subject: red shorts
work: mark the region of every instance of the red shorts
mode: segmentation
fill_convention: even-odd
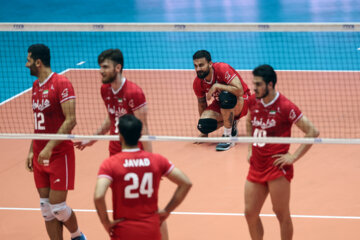
[[[248,95],[244,94],[246,95],[243,95],[244,103],[242,110],[239,116],[235,116],[235,120],[237,120],[247,115],[249,102],[248,99]],[[214,100],[206,109],[206,110],[210,110],[214,111],[218,113],[221,113],[220,106],[220,102],[216,100]]]
[[[122,147],[121,146],[120,141],[110,141],[109,146],[109,150],[110,156],[114,155],[122,151]],[[143,143],[139,142],[138,143],[139,148],[143,150],[144,149],[142,144]]]
[[[281,169],[271,164],[265,168],[260,169],[255,166],[255,164],[250,163],[250,166],[247,178],[248,181],[264,184],[267,182],[271,181],[283,176],[290,182],[292,180],[294,173],[293,165],[287,165],[282,168]]]
[[[33,163],[34,177],[35,183],[37,188],[49,188],[53,190],[65,191],[74,189],[75,171],[75,159],[74,148],[70,148],[65,151],[57,154],[53,154],[50,158],[50,162],[48,166],[40,165],[37,160],[38,158],[38,153],[36,154],[34,153]]]
[[[158,221],[151,221],[153,222],[148,221],[146,222],[138,220],[137,221],[125,220],[125,221],[118,224],[114,227],[113,235],[110,240],[161,240],[160,226],[160,222]]]

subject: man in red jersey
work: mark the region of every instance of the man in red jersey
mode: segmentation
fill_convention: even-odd
[[[252,240],[258,240],[263,239],[264,231],[259,215],[262,207],[267,196],[270,193],[273,209],[277,217],[280,224],[281,240],[287,240],[292,239],[293,233],[293,227],[290,214],[289,201],[290,203],[290,182],[293,177],[293,164],[309,150],[312,144],[301,144],[292,155],[288,151],[291,144],[276,144],[254,143],[249,145],[248,156],[250,167],[245,186],[245,214]],[[257,137],[290,137],[292,124],[294,124],[305,133],[305,137],[312,138],[319,136],[319,132],[306,116],[303,115],[299,108],[284,96],[275,90],[277,79],[276,73],[272,67],[268,65],[261,65],[253,70],[253,81],[255,94],[249,98],[249,111],[246,123],[247,135]]]
[[[119,122],[120,142],[122,146],[122,152],[105,159],[100,166],[94,197],[95,206],[99,217],[102,224],[113,240],[161,240],[160,227],[160,223],[166,219],[169,215],[184,199],[192,185],[189,179],[167,159],[160,155],[141,150],[138,146],[138,141],[141,136],[142,125],[141,121],[132,115],[128,114],[119,118]],[[172,198],[163,210],[158,211],[158,193],[160,181],[163,175],[178,186]],[[105,195],[109,187],[112,187],[113,215],[113,221],[109,220],[105,199]]]
[[[145,96],[142,90],[139,86],[125,78],[122,74],[124,63],[123,53],[118,49],[109,49],[102,52],[98,57],[98,62],[100,66],[100,73],[102,76],[102,80],[101,95],[108,113],[102,125],[95,133],[95,135],[101,135],[105,134],[110,130],[110,135],[116,135],[119,133],[118,124],[118,118],[126,114],[133,114],[143,122],[143,134],[148,135],[149,133],[147,125],[147,109]],[[121,144],[117,141],[111,141],[109,147],[110,155],[113,155],[121,151]],[[96,141],[84,141],[75,143],[75,146],[82,151],[85,147],[93,145]],[[141,144],[139,141],[139,146],[150,152],[152,151],[151,142],[145,142]]]
[[[206,137],[212,132],[224,125],[224,132],[223,137],[237,136],[237,123],[239,119],[247,114],[247,101],[250,91],[246,84],[242,79],[238,72],[229,65],[221,62],[213,63],[209,52],[205,50],[198,50],[193,56],[193,62],[197,76],[193,83],[193,89],[198,100],[198,109],[200,117],[197,128],[201,133],[200,137]],[[235,143],[219,143],[216,147],[217,152],[227,150],[232,147]],[[208,101],[212,99],[214,100],[208,105]]]
[[[26,167],[30,172],[34,172],[35,183],[40,197],[40,208],[45,221],[46,228],[50,239],[63,239],[62,225],[65,225],[71,234],[71,239],[82,240],[86,239],[84,235],[80,232],[74,212],[66,204],[67,191],[74,189],[75,167],[75,160],[73,143],[69,140],[64,141],[60,140],[32,140],[28,156],[26,162]],[[50,51],[48,47],[42,44],[34,44],[29,47],[26,66],[30,69],[30,74],[39,78],[33,83],[32,94],[32,105],[35,123],[34,130],[35,134],[70,134],[76,124],[75,109],[75,94],[71,82],[64,76],[52,72],[50,65]]]

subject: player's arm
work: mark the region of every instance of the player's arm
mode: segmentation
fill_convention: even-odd
[[[30,146],[29,152],[26,160],[26,167],[25,165],[27,171],[31,172],[33,171],[33,167],[32,163],[33,157],[33,141],[32,139]]]
[[[221,92],[222,91],[226,91],[238,97],[239,97],[243,96],[244,92],[240,79],[239,79],[236,75],[228,85],[224,84],[216,83],[212,86],[208,93],[207,98],[209,100],[211,98],[212,94],[216,92],[217,91]]]
[[[102,124],[97,130],[94,134],[95,135],[103,135],[107,133],[110,130],[111,122],[109,114],[108,113]],[[89,146],[91,146],[97,141],[95,140],[85,140],[83,141],[75,142],[74,145],[77,148],[81,150]]]
[[[71,99],[62,103],[61,104],[62,111],[65,117],[65,119],[58,131],[57,134],[69,134],[75,126],[76,125],[75,104],[75,99]],[[53,148],[63,141],[64,140],[50,140],[44,148],[40,153],[38,159],[39,163],[43,165],[43,160],[49,160],[52,152]]]
[[[203,112],[204,112],[208,105],[207,104],[206,97],[204,97],[198,98],[200,97],[197,98],[198,102],[198,108],[200,118]]]
[[[142,135],[149,135],[149,131],[147,121],[147,114],[148,110],[147,109],[147,105],[144,106],[134,111],[134,116],[138,118],[142,123],[143,126],[142,131]],[[142,142],[145,151],[152,152],[152,143],[149,141],[145,141],[147,142]]]
[[[174,168],[167,177],[169,180],[176,184],[177,184],[177,188],[174,193],[171,199],[164,209],[160,210],[159,213],[161,221],[164,221],[169,215],[184,199],[192,186],[192,184],[190,180],[182,171],[177,168]]]
[[[250,110],[247,114],[246,119],[246,135],[250,137],[252,137],[252,133],[253,131],[251,121],[251,117]],[[250,164],[250,158],[252,154],[252,145],[254,144],[250,143],[249,142],[248,149],[248,154],[247,159]]]
[[[103,177],[101,177],[97,179],[94,196],[94,202],[96,209],[98,215],[101,222],[108,233],[111,234],[112,228],[119,222],[123,220],[123,219],[116,220],[114,221],[110,221],[109,216],[108,218],[107,208],[105,200],[105,196],[108,189],[111,183],[110,179]]]
[[[296,150],[293,154],[278,155],[274,155],[274,157],[278,157],[274,162],[274,166],[279,166],[280,168],[286,165],[292,164],[302,157],[312,146],[312,144],[301,144]],[[306,116],[302,116],[295,124],[301,131],[305,133],[305,138],[314,138],[318,137],[320,133],[319,132],[313,124]]]

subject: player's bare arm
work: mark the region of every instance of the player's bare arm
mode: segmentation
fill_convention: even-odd
[[[109,219],[105,200],[105,195],[112,181],[106,178],[98,178],[95,189],[94,198],[94,202],[98,216],[99,216],[100,220],[103,225],[105,229],[109,234],[111,237],[113,227],[118,223],[124,220],[125,219],[119,219],[112,221]]]
[[[201,118],[202,113],[204,112],[208,105],[206,99],[206,97],[200,97],[202,98],[197,98],[198,102],[198,107],[199,115]]]
[[[30,171],[28,172],[33,172],[33,154],[34,156],[33,151],[33,141],[32,139],[30,146],[29,152],[26,160],[26,164],[25,166],[26,170]]]
[[[234,77],[234,78],[228,85],[224,84],[215,83],[210,89],[207,95],[207,100],[210,100],[213,94],[217,91],[226,91],[238,97],[243,96],[244,92],[240,79],[238,77]]]
[[[252,132],[251,115],[249,111],[246,117],[246,135],[250,137],[252,136]],[[252,143],[249,143],[248,148],[248,154],[247,159],[250,164],[250,160],[252,153]]]
[[[176,168],[174,168],[171,172],[167,177],[167,178],[178,186],[171,199],[164,209],[160,210],[159,213],[161,222],[165,220],[169,215],[184,199],[192,186],[192,184],[189,178],[180,170]]]
[[[149,135],[149,131],[147,121],[147,114],[148,110],[146,105],[134,111],[134,116],[138,118],[142,123],[143,124],[142,135]],[[143,146],[145,151],[152,152],[152,145],[150,141],[145,141],[147,142],[142,142]]]
[[[110,119],[109,115],[107,115],[99,129],[98,128],[94,135],[103,135],[107,133],[110,129],[111,122]],[[86,149],[85,148],[93,145],[97,140],[86,140],[82,141],[74,142],[74,146],[80,150]]]
[[[276,158],[278,158],[274,161],[274,165],[279,167],[280,168],[281,168],[285,165],[289,165],[294,163],[304,155],[312,146],[312,144],[301,144],[293,154],[288,153],[283,155],[284,154],[279,154],[272,156]],[[305,133],[305,138],[314,138],[318,137],[320,133],[319,132],[313,124],[306,116],[302,116],[295,124],[301,131]]]
[[[65,119],[58,131],[57,134],[69,134],[75,126],[76,125],[75,104],[75,99],[71,99],[67,101],[62,103],[61,102],[61,106]],[[42,160],[48,160],[50,159],[53,148],[63,141],[61,140],[50,140],[44,148],[40,153],[38,159],[39,164],[44,164]]]

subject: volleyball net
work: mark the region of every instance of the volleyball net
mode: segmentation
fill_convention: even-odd
[[[192,55],[198,50],[205,49],[211,53],[213,62],[226,62],[236,69],[252,91],[252,69],[261,64],[271,64],[278,73],[277,89],[297,105],[321,132],[321,139],[312,139],[310,143],[348,143],[357,143],[360,136],[360,24],[356,23],[300,24],[296,23],[287,24],[133,24],[19,23],[0,23],[0,137],[8,139],[14,138],[19,139],[52,138],[57,136],[37,136],[33,134],[34,126],[31,97],[31,88],[35,78],[29,75],[29,70],[25,66],[28,46],[35,43],[42,43],[50,47],[52,70],[66,76],[73,84],[76,96],[76,110],[77,124],[72,135],[58,136],[67,139],[88,139],[115,140],[118,136],[91,136],[106,118],[106,108],[100,94],[101,80],[97,58],[102,51],[112,48],[120,48],[124,55],[124,76],[141,87],[145,94],[148,107],[148,123],[151,136],[144,136],[142,140],[155,141],[226,141],[220,138],[222,130],[211,134],[209,139],[192,138],[199,135],[197,124],[199,116],[196,97],[191,86],[196,75],[193,67]],[[245,122],[243,118],[238,125],[240,136],[230,140],[238,142],[258,141],[252,138],[241,137],[245,135]],[[298,139],[304,135],[294,126],[292,136],[292,142],[303,143],[310,140]],[[268,141],[284,141],[278,139]]]

